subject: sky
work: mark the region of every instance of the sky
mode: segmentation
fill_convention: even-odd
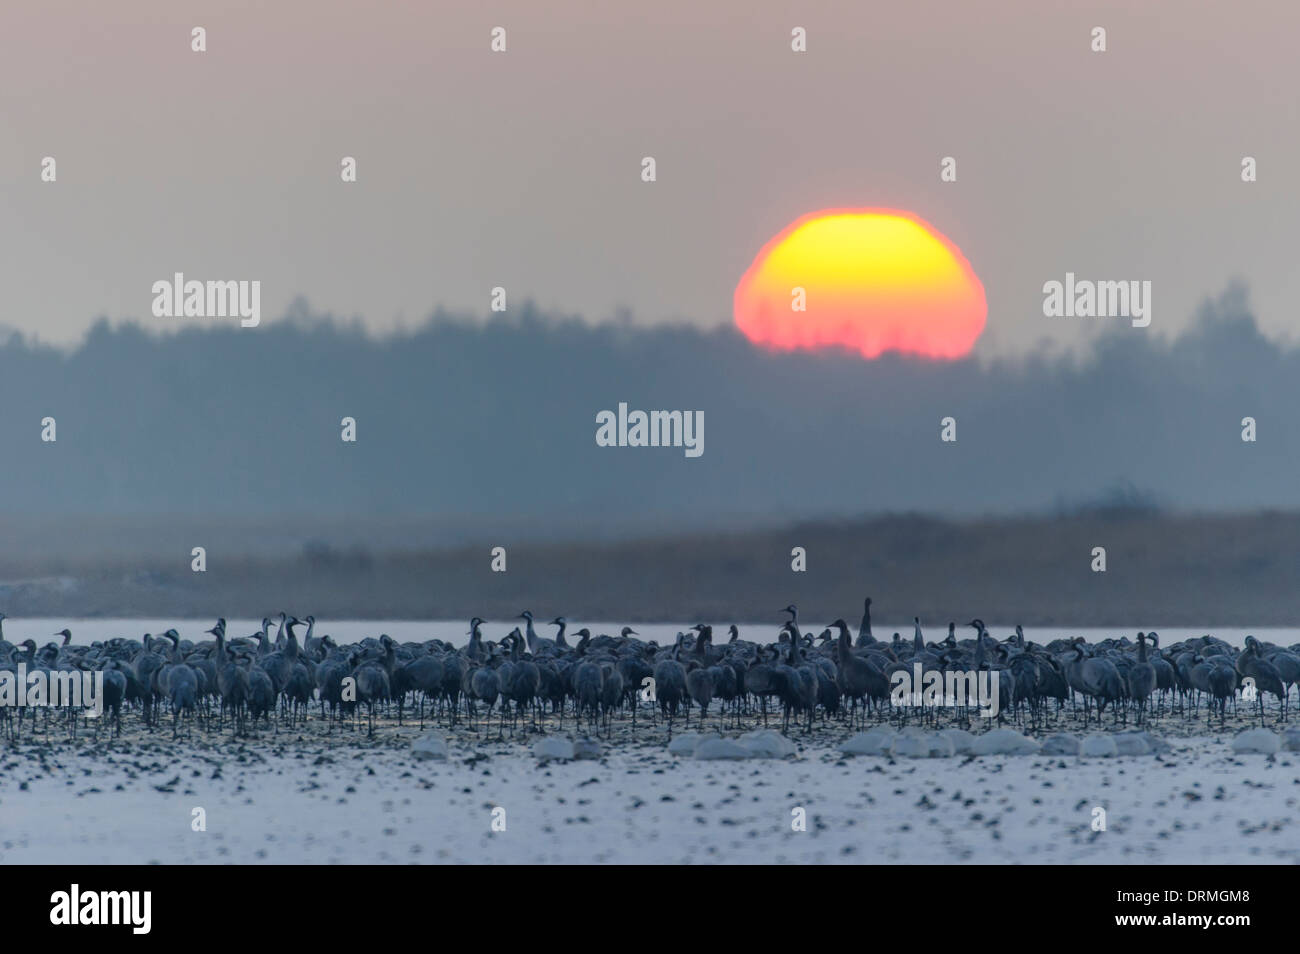
[[[1300,223],[1297,29],[1300,6],[1267,2],[1147,4],[1042,2],[865,4],[854,2],[748,0],[743,5],[661,0],[649,5],[596,2],[342,3],[314,0],[180,4],[158,0],[76,3],[53,1],[0,7],[0,281],[6,293],[0,323],[57,345],[75,345],[99,316],[173,332],[181,321],[151,316],[152,283],[180,271],[195,279],[259,279],[267,324],[301,295],[318,311],[359,319],[375,335],[418,326],[437,306],[486,316],[491,288],[506,287],[510,309],[532,299],[543,310],[599,321],[630,314],[636,323],[728,324],[736,283],[764,243],[801,214],[825,207],[880,206],[912,210],[945,234],[967,257],[986,288],[989,318],[975,354],[988,359],[1075,348],[1111,331],[1105,321],[1044,317],[1042,284],[1065,276],[1152,281],[1153,324],[1128,335],[1171,337],[1191,326],[1199,305],[1240,279],[1264,334],[1290,342],[1300,274],[1293,261]],[[357,158],[358,182],[340,181],[341,157]],[[940,182],[940,159],[957,158],[957,182]],[[492,27],[506,27],[507,52],[489,51]],[[656,157],[657,182],[640,181],[641,157]],[[1242,183],[1239,163],[1255,156],[1259,181]],[[1107,28],[1107,52],[1090,51],[1092,27]],[[207,29],[207,53],[190,51],[193,26]],[[58,181],[41,182],[42,157],[56,157]],[[793,27],[807,29],[807,53],[790,51]]]

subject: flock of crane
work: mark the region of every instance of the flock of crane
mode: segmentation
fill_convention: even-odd
[[[1278,701],[1276,718],[1286,720],[1288,692],[1300,679],[1300,643],[1284,648],[1248,637],[1243,651],[1208,635],[1162,647],[1155,632],[1088,643],[1081,637],[1039,645],[1027,639],[1020,625],[1007,638],[993,638],[978,618],[966,624],[974,635],[959,640],[954,622],[941,642],[925,642],[918,618],[912,639],[878,640],[872,635],[869,597],[855,638],[842,618],[816,636],[801,630],[795,605],[771,644],[741,639],[736,624],[716,646],[711,625],[701,623],[679,634],[671,647],[644,640],[629,626],[616,636],[569,629],[565,617],[554,618],[554,638],[538,636],[531,612],[520,614],[524,623],[497,641],[483,639],[484,619],[470,620],[467,645],[459,648],[439,639],[400,644],[386,635],[340,646],[328,635],[317,636],[315,618],[280,614],[275,638],[269,617],[253,635],[230,638],[223,618],[205,633],[213,638],[195,643],[171,629],[161,634],[73,645],[67,628],[42,648],[33,638],[15,644],[4,640],[0,613],[0,670],[103,672],[103,714],[120,734],[123,710],[137,711],[148,730],[169,714],[173,738],[198,720],[204,728],[240,732],[298,726],[318,709],[330,732],[365,717],[373,736],[376,713],[403,721],[411,704],[422,726],[428,717],[478,730],[496,720],[498,738],[552,717],[562,730],[567,715],[588,732],[610,731],[614,716],[666,722],[670,734],[678,717],[704,725],[712,707],[721,727],[780,713],[785,733],[794,725],[812,732],[816,718],[863,726],[867,720],[970,720],[970,709],[900,705],[892,690],[897,672],[997,672],[998,722],[1008,719],[1039,729],[1065,718],[1077,719],[1081,700],[1085,726],[1111,708],[1114,723],[1133,715],[1139,724],[1173,714],[1195,720],[1203,704],[1207,720],[1225,724],[1228,704],[1240,701],[1264,724],[1266,694]],[[8,738],[22,733],[23,710],[0,709]],[[83,713],[65,712],[70,733]]]

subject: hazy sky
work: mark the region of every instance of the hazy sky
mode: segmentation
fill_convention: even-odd
[[[511,301],[602,319],[626,307],[641,321],[729,322],[734,284],[764,242],[799,214],[829,206],[891,206],[912,210],[946,233],[968,257],[987,289],[990,325],[977,349],[989,356],[1081,341],[1098,323],[1042,317],[1042,283],[1065,276],[1153,281],[1154,323],[1141,335],[1181,330],[1199,301],[1244,278],[1265,332],[1287,337],[1300,287],[1294,261],[1300,218],[1297,30],[1300,6],[1275,2],[902,3],[657,0],[652,5],[588,1],[343,3],[302,0],[183,4],[165,0],[48,1],[0,7],[0,280],[6,292],[0,323],[70,343],[100,314],[169,329],[179,322],[150,316],[151,283],[180,269],[193,279],[261,279],[264,315],[273,316],[301,294],[317,309],[362,317],[376,332],[420,321],[437,305],[486,312],[490,288],[505,285]],[[343,185],[338,162],[356,156],[360,182]],[[1108,53],[1089,52],[1091,27],[1108,29]],[[939,182],[942,156],[958,158],[958,182]],[[1258,158],[1259,182],[1240,182],[1242,156]],[[191,27],[208,29],[208,53],[190,52]],[[508,52],[489,52],[489,30],[507,28]],[[41,158],[57,158],[58,183],[40,182]],[[657,158],[658,182],[639,181],[643,155]],[[791,28],[808,30],[808,53],[790,52]]]

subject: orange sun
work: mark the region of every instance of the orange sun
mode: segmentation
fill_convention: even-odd
[[[787,227],[764,246],[738,284],[734,296],[734,317],[738,327],[753,343],[780,350],[845,347],[872,359],[889,350],[938,359],[956,359],[968,354],[985,326],[987,307],[983,286],[958,248],[929,224],[911,213],[886,209],[831,209],[805,215]]]

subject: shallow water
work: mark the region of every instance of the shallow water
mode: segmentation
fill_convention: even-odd
[[[13,643],[32,637],[40,646],[55,638],[52,634],[66,627],[72,631],[72,643],[85,644],[120,636],[139,639],[144,633],[159,633],[174,627],[182,637],[198,642],[209,638],[203,632],[214,624],[214,619],[9,619],[3,620],[4,637]],[[1163,647],[1190,637],[1212,635],[1236,646],[1243,646],[1247,634],[1285,647],[1300,641],[1300,630],[1280,628],[1239,628],[1214,630],[1152,627],[1149,623],[1126,630],[1110,628],[1026,628],[1026,638],[1042,645],[1058,638],[1084,637],[1091,643],[1108,637],[1135,636],[1139,630],[1157,630]],[[438,638],[459,646],[468,643],[468,621],[441,620],[427,621],[317,620],[315,635],[329,634],[338,643],[350,643],[385,633],[402,643]],[[687,628],[691,623],[638,624],[633,627],[642,638],[670,645],[678,632]],[[776,622],[768,626],[741,624],[740,638],[767,643],[776,641],[780,623]],[[586,626],[594,633],[616,635],[625,624],[617,622],[569,620],[568,635]],[[499,640],[517,625],[523,627],[523,620],[488,621],[482,629],[484,640]],[[887,642],[897,630],[910,644],[914,625],[872,624],[874,637]],[[236,637],[258,632],[261,620],[235,619],[227,621],[227,636]],[[1013,633],[1015,625],[989,625],[990,634],[1000,639]],[[715,622],[713,642],[717,645],[727,641],[727,623]],[[926,641],[944,639],[947,626],[922,629]],[[539,619],[534,626],[541,637],[553,638],[557,628]],[[801,621],[803,632],[820,633],[825,623]],[[970,638],[974,631],[958,629],[958,639]],[[850,631],[856,637],[858,621],[850,620]]]

